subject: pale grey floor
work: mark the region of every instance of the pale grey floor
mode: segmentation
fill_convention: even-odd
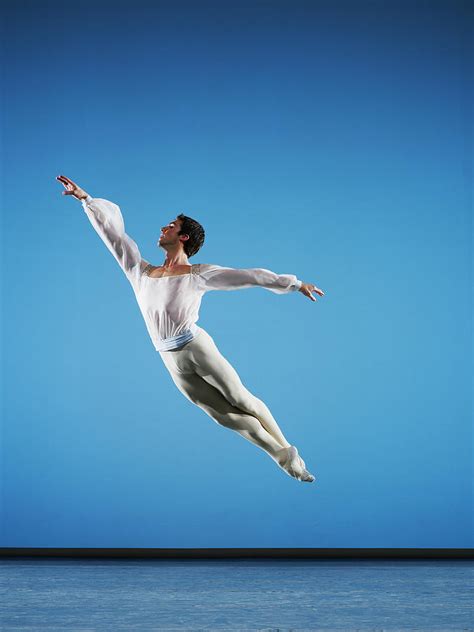
[[[111,560],[44,558],[0,559],[0,630],[56,631],[71,630],[83,631],[220,630],[345,630],[422,630],[431,632],[445,630],[474,630],[473,592],[474,561],[465,560],[450,561],[390,560],[277,560],[255,559],[215,560]]]

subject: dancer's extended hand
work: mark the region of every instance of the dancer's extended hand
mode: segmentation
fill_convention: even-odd
[[[60,175],[55,178],[59,181],[65,186],[66,190],[62,192],[64,196],[65,195],[71,195],[77,199],[81,200],[86,198],[88,194],[74,182],[65,176]]]
[[[323,296],[324,292],[313,284],[307,283],[302,283],[301,288],[300,286],[299,291],[303,293],[305,296],[309,297],[312,301],[316,301],[317,300],[312,294],[312,292],[315,292],[321,296]]]

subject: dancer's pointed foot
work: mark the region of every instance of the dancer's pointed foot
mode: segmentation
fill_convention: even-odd
[[[312,474],[306,469],[304,469],[302,477],[300,479],[301,481],[306,482],[314,482],[315,480],[315,476]]]
[[[313,482],[315,479],[314,475],[313,475],[306,469],[306,465],[304,461],[300,455],[298,455],[299,460],[304,471],[303,476],[301,480],[303,480],[309,482]]]
[[[303,460],[299,456],[297,448],[295,446],[291,446],[283,449],[279,452],[279,457],[277,461],[278,465],[289,475],[301,481],[308,482],[313,482],[315,478],[306,468]]]
[[[303,475],[301,479],[301,480],[309,482],[313,482],[315,480],[315,476],[308,471],[303,460],[301,459],[299,460],[301,461],[303,468]]]

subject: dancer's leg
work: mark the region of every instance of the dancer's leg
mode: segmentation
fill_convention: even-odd
[[[251,393],[243,384],[237,372],[219,350],[210,335],[204,329],[198,339],[200,344],[193,347],[192,356],[196,373],[218,390],[232,406],[258,419],[261,424],[274,439],[283,447],[287,448],[291,445],[285,437],[269,409],[264,402]]]
[[[232,406],[226,398],[214,387],[196,373],[187,374],[170,371],[171,377],[178,388],[185,396],[189,400],[198,406],[219,424],[233,430],[268,453],[274,461],[281,464],[286,456],[286,452],[274,437],[267,432],[256,418]]]

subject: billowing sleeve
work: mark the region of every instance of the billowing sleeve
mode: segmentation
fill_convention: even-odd
[[[214,290],[233,290],[254,287],[262,287],[278,294],[283,294],[292,292],[300,289],[302,281],[292,274],[277,274],[267,269],[259,268],[238,269],[211,264],[199,264],[199,276],[201,285],[205,291]]]
[[[142,259],[138,246],[132,238],[125,233],[124,221],[119,206],[105,199],[97,198],[92,198],[89,194],[82,202],[83,208],[92,225],[100,237],[119,264],[122,269],[130,280],[148,263]]]

